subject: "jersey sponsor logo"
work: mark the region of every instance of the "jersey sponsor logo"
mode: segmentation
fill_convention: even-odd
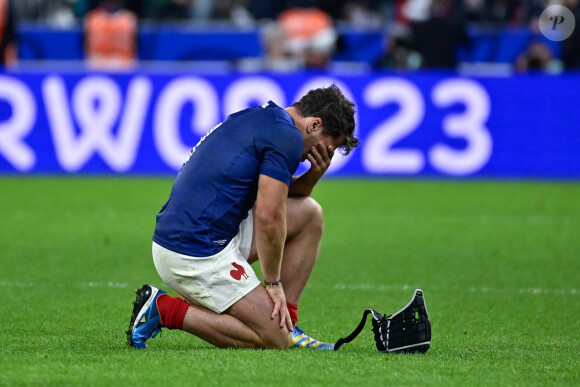
[[[230,274],[234,279],[239,281],[243,277],[245,280],[249,277],[244,268],[244,267],[234,262],[232,264],[236,270],[232,270],[231,269]]]

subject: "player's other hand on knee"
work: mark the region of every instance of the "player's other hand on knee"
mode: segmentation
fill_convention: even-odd
[[[279,318],[280,328],[284,328],[285,325],[289,331],[293,331],[293,327],[289,312],[287,306],[285,295],[284,291],[281,284],[277,286],[266,286],[266,290],[267,290],[274,304],[273,310],[271,316],[272,320]]]

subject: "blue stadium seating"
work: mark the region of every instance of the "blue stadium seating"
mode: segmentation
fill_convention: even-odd
[[[138,39],[139,59],[150,61],[233,61],[245,58],[258,58],[263,55],[263,48],[258,28],[240,28],[229,26],[213,26],[209,27],[164,25],[160,26],[146,25],[140,27]],[[19,49],[19,59],[24,60],[42,61],[49,60],[83,60],[83,34],[80,26],[68,29],[60,29],[32,24],[22,24],[18,29]],[[518,54],[523,51],[529,42],[536,38],[525,28],[514,29],[486,30],[473,27],[468,30],[473,42],[471,47],[458,49],[458,58],[460,62],[482,62],[513,63]],[[341,38],[341,50],[335,54],[334,60],[373,63],[381,56],[386,46],[386,36],[381,32],[343,28],[338,30]],[[561,54],[560,43],[541,38],[549,46],[557,58]]]

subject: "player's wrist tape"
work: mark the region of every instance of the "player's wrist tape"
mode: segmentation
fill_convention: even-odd
[[[264,281],[264,286],[271,289],[272,288],[277,286],[281,286],[282,284],[282,280],[280,279],[274,282],[268,282]]]

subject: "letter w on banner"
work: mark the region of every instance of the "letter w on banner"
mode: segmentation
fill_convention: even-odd
[[[97,152],[114,172],[125,172],[133,166],[136,158],[152,89],[150,81],[144,77],[138,77],[132,80],[128,87],[123,114],[121,112],[122,97],[119,86],[110,78],[102,76],[92,76],[82,79],[75,87],[71,94],[71,106],[69,106],[65,83],[59,76],[49,76],[43,84],[43,96],[58,161],[62,168],[69,172],[79,171],[90,159]],[[73,116],[77,122],[80,133],[76,134]],[[119,118],[118,131],[116,137],[113,131]]]

